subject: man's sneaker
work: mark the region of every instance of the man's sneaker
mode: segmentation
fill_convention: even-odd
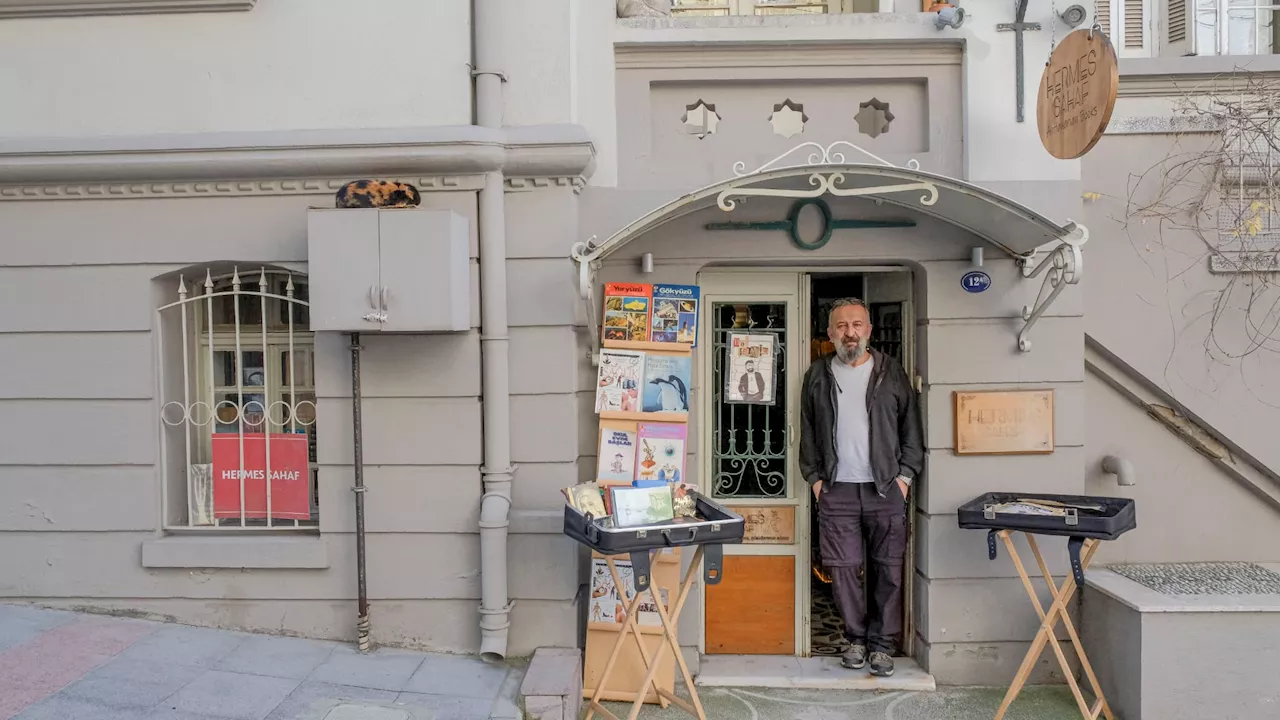
[[[860,669],[864,667],[866,663],[867,655],[866,647],[861,644],[854,644],[841,656],[841,663],[844,667],[852,669]]]
[[[891,676],[894,671],[894,662],[890,655],[883,652],[877,651],[870,654],[870,674],[877,676]]]

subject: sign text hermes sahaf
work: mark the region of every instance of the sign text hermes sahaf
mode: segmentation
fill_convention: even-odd
[[[1037,117],[1039,133],[1043,145],[1050,154],[1059,159],[1075,159],[1087,153],[1103,135],[1112,114],[1118,90],[1118,67],[1115,51],[1107,37],[1099,30],[1072,31],[1054,50],[1042,74],[1037,106]]]

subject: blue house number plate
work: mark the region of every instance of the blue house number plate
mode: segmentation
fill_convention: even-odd
[[[965,274],[962,278],[961,282],[964,290],[971,293],[979,293],[988,289],[991,285],[991,278],[987,273],[980,271],[972,271]]]

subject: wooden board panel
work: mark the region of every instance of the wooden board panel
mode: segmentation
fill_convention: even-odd
[[[707,654],[757,654],[790,655],[795,652],[795,558],[791,556],[766,556],[724,555],[724,577],[719,584],[706,586],[706,611],[705,641]]]
[[[1052,389],[1040,390],[978,391],[954,391],[953,396],[955,453],[959,455],[1003,454],[1040,454],[1054,452],[1054,394]]]
[[[730,506],[729,509],[743,516],[745,523],[743,544],[793,544],[795,540],[795,506]]]

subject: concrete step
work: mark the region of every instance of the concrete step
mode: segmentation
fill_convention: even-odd
[[[811,657],[736,655],[704,655],[695,682],[699,687],[823,689],[934,691],[936,687],[933,676],[923,670],[913,658],[903,657],[894,658],[895,672],[891,677],[872,677],[867,669],[853,670],[842,667],[837,657]]]
[[[1280,715],[1280,605],[1280,563],[1215,562],[1199,563],[1115,565],[1087,571],[1081,614],[1081,641],[1112,709],[1125,720],[1199,720],[1210,717],[1238,720],[1273,720]]]

